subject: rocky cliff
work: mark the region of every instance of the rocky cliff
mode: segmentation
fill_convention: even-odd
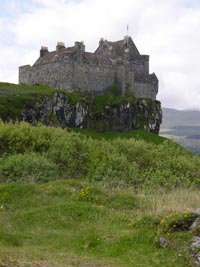
[[[90,95],[82,93],[81,97],[74,99],[70,93],[66,94],[61,92],[56,92],[50,96],[43,97],[42,101],[30,102],[25,104],[18,117],[19,120],[23,120],[35,125],[39,121],[47,125],[52,125],[57,126],[68,127],[89,128],[98,131],[123,131],[141,128],[154,133],[158,134],[162,120],[162,112],[160,102],[148,99],[138,99],[133,97],[125,97],[115,96],[111,94],[106,94],[92,98]]]

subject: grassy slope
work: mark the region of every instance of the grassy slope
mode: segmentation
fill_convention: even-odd
[[[133,266],[154,267],[158,266],[173,267],[191,267],[188,255],[188,244],[191,237],[191,231],[172,232],[168,238],[173,242],[173,246],[165,249],[159,247],[156,241],[158,233],[158,226],[162,216],[179,210],[183,211],[196,206],[194,199],[200,200],[197,190],[191,192],[180,190],[172,193],[157,192],[157,197],[153,194],[141,192],[137,193],[132,189],[117,189],[107,188],[99,184],[89,184],[79,180],[62,180],[41,185],[1,185],[0,190],[0,201],[1,205],[0,214],[0,263],[8,264],[3,266],[61,266],[65,267],[82,266],[100,267],[113,266],[118,267]]]
[[[166,138],[159,136],[156,135],[152,133],[150,133],[142,129],[138,130],[134,130],[123,132],[105,132],[107,133],[101,132],[97,132],[92,130],[86,129],[73,129],[73,131],[78,132],[88,137],[90,137],[94,139],[99,139],[112,140],[117,138],[124,139],[129,139],[133,138],[136,140],[141,140],[155,144],[160,144],[167,140]]]
[[[4,119],[8,117],[14,119],[16,118],[23,107],[25,103],[30,103],[41,100],[43,96],[48,96],[54,93],[56,91],[55,90],[43,85],[39,86],[23,85],[19,85],[7,83],[0,83],[0,117]]]
[[[174,231],[173,229],[165,231],[159,227],[161,221],[166,215],[187,212],[198,206],[200,200],[198,190],[175,189],[171,191],[143,191],[129,187],[112,187],[109,183],[75,179],[65,179],[39,185],[29,184],[9,184],[0,186],[0,266],[38,267],[72,267],[77,266],[86,267],[127,267],[131,266],[154,267],[162,266],[169,267],[188,267],[192,265],[189,255],[189,245],[192,235],[191,231]],[[26,139],[30,133],[34,136],[39,131],[45,130],[47,135],[49,128],[33,128],[29,130],[28,125],[23,125],[21,130],[26,129]],[[157,241],[160,236],[166,236],[171,245],[167,248],[160,248]],[[144,135],[151,144],[153,139],[151,134],[138,131],[136,137],[144,140]],[[92,132],[85,131],[83,133],[98,139],[103,135]],[[108,143],[110,138],[119,136],[109,132],[105,137]],[[154,135],[155,143],[161,143],[163,139]],[[130,138],[128,133],[124,135],[119,133],[122,138]],[[55,133],[60,130],[51,128]],[[61,131],[60,135],[65,133]]]
[[[187,267],[192,266],[188,255],[189,251],[188,245],[192,235],[191,231],[169,231],[170,233],[164,231],[160,233],[159,226],[161,220],[165,215],[189,211],[197,206],[200,200],[198,191],[194,190],[175,189],[171,192],[163,191],[156,191],[146,192],[130,187],[112,187],[109,183],[76,179],[66,179],[38,185],[30,184],[9,184],[0,186],[0,266],[13,267],[45,267],[71,267],[75,266],[88,267],[104,267],[108,266],[123,267],[135,266],[150,267],[162,266],[169,267]],[[7,146],[10,150],[17,144],[15,153],[26,153],[26,146],[30,145],[30,152],[34,146],[38,154],[41,149],[41,155],[46,149],[38,146],[40,140],[42,145],[47,147],[51,134],[46,130],[46,140],[42,140],[45,136],[38,128],[34,130],[25,125],[23,131],[11,128],[7,130],[0,141],[1,154],[5,146],[5,137],[8,142]],[[163,143],[164,138],[138,130],[125,133],[97,133],[81,129],[80,133],[97,140],[104,139],[109,142],[119,137],[123,139],[136,139],[159,145]],[[6,99],[5,107],[9,104],[11,108],[13,99],[8,91],[13,89],[21,100],[28,93],[28,98],[37,97],[37,93],[44,89],[47,94],[51,94],[53,90],[37,87],[25,86],[13,87],[9,84],[0,84],[0,89],[5,88],[5,93],[1,99]],[[172,245],[164,249],[159,247],[157,240],[161,234],[168,238]],[[138,163],[144,164],[150,158],[141,157],[138,153]],[[175,149],[173,142],[169,142],[165,152]],[[17,88],[25,90],[22,98]],[[64,134],[60,132],[61,141],[65,139]],[[145,146],[144,153],[148,152],[148,147]],[[35,140],[31,135],[39,135]],[[185,151],[186,157],[191,156]],[[13,138],[17,132],[17,139]],[[74,157],[75,161],[77,156],[75,152]],[[27,145],[23,145],[26,139]],[[20,138],[24,139],[21,144]],[[100,155],[96,154],[97,160]],[[102,145],[107,145],[102,141]]]

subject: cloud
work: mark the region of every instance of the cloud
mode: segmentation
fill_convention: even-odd
[[[122,1],[110,0],[42,0],[22,1],[4,1],[12,10],[12,15],[6,17],[0,18],[0,33],[3,37],[0,46],[1,47],[0,54],[2,60],[0,62],[0,80],[6,80],[12,82],[17,82],[18,70],[18,66],[24,64],[33,64],[39,54],[40,45],[47,45],[50,50],[54,50],[57,41],[61,41],[65,42],[67,47],[73,45],[74,41],[85,41],[87,51],[92,51],[97,47],[100,36],[112,40],[120,40],[126,33],[126,26],[129,25],[129,35],[131,35],[141,53],[150,55],[150,71],[156,73],[160,81],[160,89],[158,97],[162,102],[163,106],[182,108],[199,107],[200,99],[200,84],[198,80],[200,73],[200,68],[199,64],[200,60],[200,37],[198,33],[200,26],[200,6],[197,5],[199,1],[175,0],[142,0],[138,1],[134,0],[126,0]]]

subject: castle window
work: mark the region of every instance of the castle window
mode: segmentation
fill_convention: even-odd
[[[105,49],[103,49],[103,55],[106,55],[107,54],[107,50]]]

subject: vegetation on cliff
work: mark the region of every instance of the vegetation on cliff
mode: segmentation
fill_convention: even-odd
[[[40,102],[43,98],[45,96],[50,96],[56,91],[46,86],[40,85],[41,86],[19,85],[7,83],[2,83],[1,81],[0,86],[0,118],[4,120],[14,120],[18,118],[22,109],[24,108],[25,104],[32,104],[36,102]]]
[[[96,96],[88,92],[74,91],[68,91],[56,90],[43,86],[19,85],[0,83],[0,93],[1,97],[0,102],[0,118],[5,121],[26,121],[32,124],[34,124],[39,121],[46,125],[50,125],[66,127],[88,128],[100,131],[105,131],[114,130],[125,131],[133,129],[144,129],[158,134],[162,117],[160,102],[149,99],[135,98],[134,95],[127,91],[123,95],[118,91],[118,87],[114,84],[112,90],[102,95]]]

